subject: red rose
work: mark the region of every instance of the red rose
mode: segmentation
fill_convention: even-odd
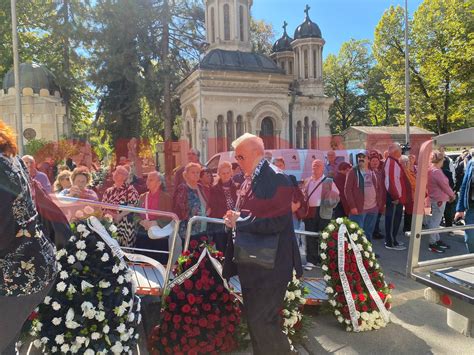
[[[28,320],[32,321],[36,319],[37,317],[38,319],[38,312],[33,311],[30,315],[29,314]]]
[[[358,298],[360,302],[364,302],[366,299],[365,295],[364,294],[360,294],[359,293]]]
[[[215,301],[217,298],[217,293],[213,292],[213,294],[212,292],[209,298],[211,301]]]
[[[222,293],[224,291],[224,287],[222,285],[218,285],[216,289],[216,290],[218,293]]]
[[[329,269],[331,270],[335,270],[337,266],[336,263],[332,262],[330,263],[329,264]]]
[[[192,305],[196,302],[196,297],[192,294],[188,294],[186,297],[189,304]]]
[[[184,318],[184,322],[187,324],[191,324],[192,322],[192,318],[189,316],[185,316]],[[183,328],[184,330],[184,327]]]
[[[203,310],[207,312],[211,310],[211,305],[206,303],[205,302],[202,306]]]
[[[343,290],[342,286],[338,285],[335,286],[335,291],[339,293],[342,293],[343,291]]]
[[[177,296],[179,300],[184,300],[186,298],[186,294],[185,293],[181,291],[181,292],[178,293]]]
[[[383,302],[384,298],[385,300],[386,295],[382,292],[378,292],[379,296]]]
[[[195,305],[191,310],[191,314],[194,316],[199,315],[199,310]]]
[[[200,318],[198,323],[200,327],[205,328],[207,325],[207,319],[205,318]]]
[[[345,298],[344,295],[340,294],[342,295],[338,295],[336,299],[339,303],[343,303],[345,302]]]
[[[195,339],[191,339],[189,340],[189,344],[191,347],[195,347],[197,344],[197,340]]]
[[[332,278],[335,280],[339,280],[340,276],[339,273],[334,273],[336,272],[332,273]]]
[[[363,291],[363,289],[361,285],[360,284],[356,284],[356,290],[358,293],[362,293]]]
[[[185,305],[181,308],[181,311],[184,313],[188,313],[192,310],[191,309],[190,305],[187,304]]]
[[[196,298],[196,302],[194,303],[198,304],[201,304],[203,302],[203,298],[202,296],[197,296]]]
[[[347,276],[348,282],[352,282],[353,278],[350,274],[347,274]],[[357,273],[356,275],[358,275]]]
[[[335,250],[331,249],[328,251],[328,253],[330,258],[332,259],[336,258],[337,254]]]
[[[357,264],[351,264],[351,271],[355,273],[359,270],[358,269]]]
[[[229,294],[225,293],[223,294],[222,295],[222,300],[225,304],[226,303],[229,301]]]
[[[353,275],[355,281],[359,282],[361,281],[361,277],[359,273],[355,273],[354,276]]]
[[[200,239],[201,241],[205,242],[209,239],[205,236],[202,236]]]
[[[352,262],[356,263],[356,258],[354,254],[352,254],[351,257]]]
[[[386,309],[389,310],[391,309],[391,304],[390,303],[386,303],[385,306]]]
[[[195,287],[197,290],[201,290],[202,288],[202,283],[201,281],[197,281],[195,284]]]
[[[337,233],[336,231],[332,233],[332,238],[335,240],[339,239],[338,238],[338,231]]]
[[[389,283],[388,286],[389,289],[395,289],[395,285],[393,283]]]
[[[191,240],[190,244],[189,245],[190,249],[196,249],[198,245],[198,242],[195,240]]]
[[[362,311],[364,312],[368,312],[369,308],[368,309],[367,305],[363,305],[362,307]]]
[[[171,320],[172,317],[171,314],[172,313],[166,312],[164,314],[164,320],[167,321]]]
[[[163,337],[162,339],[161,337],[161,343],[165,346],[166,346],[168,342],[167,338]]]
[[[184,281],[184,288],[189,291],[190,290],[192,290],[193,286],[193,282],[189,279],[188,279]]]
[[[376,283],[376,287],[380,289],[381,288],[383,287],[383,284],[379,279]]]
[[[327,244],[329,248],[334,248],[335,246],[335,242],[333,241],[329,241]]]
[[[379,277],[379,273],[375,271],[372,275],[373,278],[378,278]]]
[[[172,332],[171,331],[170,336],[172,340],[176,340],[177,336],[177,333],[176,332]]]
[[[378,307],[377,307],[376,303],[372,301],[370,304],[371,309],[373,310],[377,310]]]
[[[228,324],[227,330],[232,333],[233,333],[235,329],[234,325],[230,324],[229,326]]]
[[[174,315],[173,318],[173,323],[179,323],[181,320],[181,316],[179,315]]]

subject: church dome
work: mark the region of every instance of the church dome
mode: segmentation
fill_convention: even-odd
[[[20,87],[22,91],[25,88],[32,88],[34,93],[39,93],[41,89],[47,89],[50,93],[54,93],[54,91],[59,91],[59,89],[55,82],[55,77],[50,71],[43,66],[33,63],[22,63],[20,66]],[[14,74],[13,69],[10,69],[5,75],[3,79],[3,89],[6,93],[9,88],[15,87]]]
[[[287,24],[285,21],[283,26],[284,30],[282,37],[275,42],[272,48],[272,52],[274,53],[279,52],[292,51],[291,43],[293,40],[292,38],[288,36],[286,29]]]
[[[321,30],[320,30],[319,26],[310,19],[309,14],[309,10],[310,8],[307,4],[305,11],[306,15],[305,20],[302,24],[297,27],[294,34],[294,39],[313,38],[322,38]]]

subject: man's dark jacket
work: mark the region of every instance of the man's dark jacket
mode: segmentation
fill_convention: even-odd
[[[240,237],[238,232],[253,233],[257,242],[260,235],[271,234],[279,234],[279,241],[274,270],[270,270],[255,266],[236,265],[233,261],[234,245],[230,237],[226,251],[223,274],[227,278],[238,274],[243,288],[268,288],[287,283],[291,280],[293,269],[295,269],[298,277],[302,275],[302,269],[301,260],[294,232],[291,209],[293,185],[287,175],[273,169],[266,161],[262,167],[259,174],[252,180],[251,193],[245,198],[240,210],[250,212],[251,216],[248,220],[237,223],[236,232],[236,238]]]

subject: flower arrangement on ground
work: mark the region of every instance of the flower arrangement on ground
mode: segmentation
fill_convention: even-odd
[[[310,292],[297,277],[294,271],[292,280],[288,285],[284,301],[284,306],[281,312],[283,322],[282,326],[283,332],[289,336],[290,342],[297,338],[303,327],[303,307],[306,302],[305,296]]]
[[[327,226],[321,235],[320,242],[321,257],[324,279],[327,283],[326,291],[329,297],[329,303],[332,311],[341,325],[345,326],[347,331],[363,331],[382,328],[389,322],[389,314],[392,284],[387,284],[384,279],[384,275],[372,249],[372,245],[365,236],[363,230],[354,222],[346,218],[338,218]]]
[[[131,353],[138,340],[138,325],[141,321],[140,308],[140,300],[135,294],[135,286],[132,279],[133,275],[119,253],[118,245],[115,245],[105,229],[96,217],[90,217],[86,220],[77,219],[71,226],[74,234],[70,239],[65,249],[58,250],[56,257],[60,267],[59,275],[51,292],[37,308],[37,314],[32,326],[32,334],[36,339],[33,343],[45,353],[58,354],[66,353],[97,354],[113,353],[118,354]],[[83,216],[90,216],[94,210],[85,209]],[[110,232],[112,224],[106,222]]]
[[[191,241],[189,250],[183,253],[178,259],[175,271],[176,278],[170,285],[170,291],[165,297],[161,323],[152,330],[149,339],[149,350],[151,354],[177,354],[181,353],[192,354],[215,354],[225,352],[229,352],[238,347],[238,331],[241,320],[241,314],[240,305],[235,296],[224,287],[224,283],[216,270],[222,261],[223,257],[222,253],[215,250],[212,245],[207,243],[207,238],[203,237],[200,242]]]

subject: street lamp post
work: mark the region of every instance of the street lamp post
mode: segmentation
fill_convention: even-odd
[[[408,11],[407,0],[405,0],[405,111],[406,123],[405,121],[406,127],[406,146],[409,147],[410,143],[410,101],[409,97],[410,93],[410,87],[409,64],[409,57],[408,34]]]
[[[17,138],[18,152],[20,155],[24,155],[23,138],[23,123],[22,119],[21,96],[21,92],[19,72],[19,65],[18,42],[17,22],[16,5],[16,0],[11,0],[12,31],[12,38],[13,58],[14,66],[13,71],[14,71],[15,93],[16,120]]]

